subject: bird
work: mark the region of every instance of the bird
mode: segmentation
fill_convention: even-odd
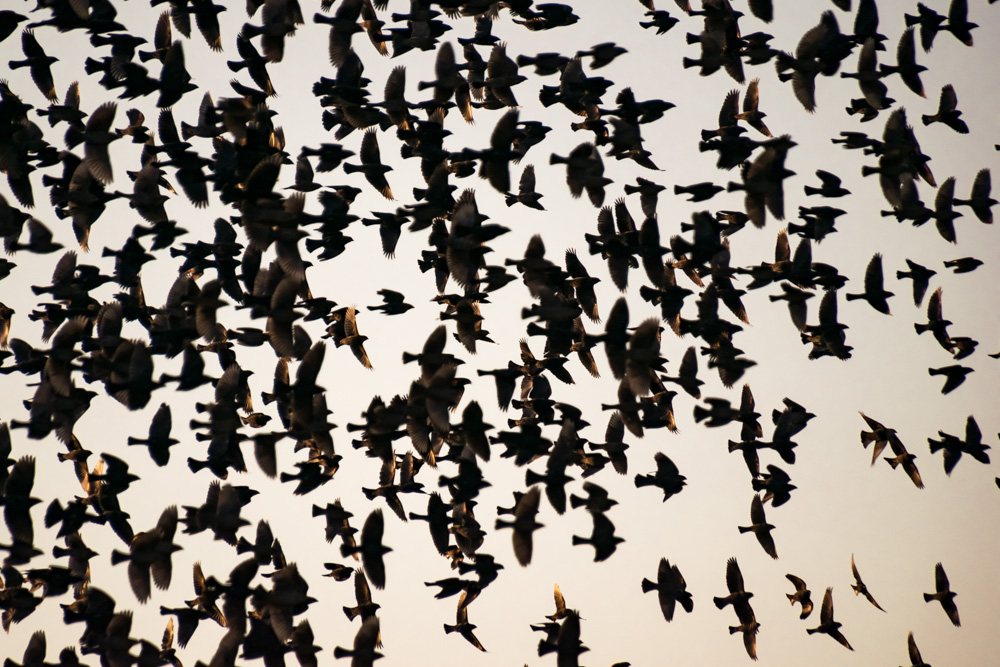
[[[939,602],[953,625],[957,627],[961,627],[959,613],[954,601],[957,594],[950,590],[950,584],[942,563],[938,562],[935,566],[935,592],[931,594],[925,593],[923,595],[925,602],[930,602],[935,600]]]
[[[923,660],[915,642],[912,631],[908,633],[907,638],[908,655],[911,662],[911,667],[930,667]]]
[[[778,558],[775,544],[770,533],[774,526],[766,522],[766,519],[761,496],[758,494],[753,497],[751,505],[751,525],[738,527],[740,533],[753,532],[759,542],[766,553],[774,559]]]
[[[833,600],[832,587],[827,587],[820,610],[820,625],[815,628],[807,628],[808,634],[821,633],[828,635],[850,650],[854,650],[844,635],[840,631],[841,624],[834,620]]]
[[[509,521],[498,518],[495,525],[496,529],[513,528],[513,547],[516,558],[523,567],[527,567],[531,561],[533,549],[533,532],[544,526],[536,521],[540,500],[540,490],[539,486],[533,486],[518,501],[514,510],[514,521]]]
[[[957,109],[957,97],[954,88],[950,83],[942,87],[937,113],[930,115],[925,113],[921,117],[922,123],[926,126],[936,122],[941,122],[960,134],[969,134],[969,128],[965,121],[961,119],[962,112]]]
[[[877,311],[887,315],[891,314],[887,300],[893,293],[885,290],[883,284],[882,255],[876,252],[869,262],[865,273],[864,284],[864,292],[859,294],[845,293],[845,298],[849,301],[859,299],[864,299]]]
[[[386,582],[386,575],[383,557],[393,550],[382,542],[384,531],[384,519],[381,509],[377,508],[370,513],[366,519],[361,531],[361,543],[355,546],[347,543],[341,544],[341,554],[346,557],[355,554],[360,554],[365,572],[372,585],[381,590],[385,588]]]
[[[674,495],[680,492],[686,484],[686,477],[680,474],[675,464],[662,452],[657,452],[654,456],[657,468],[655,473],[635,476],[635,487],[640,488],[646,486],[656,486],[664,492],[664,502]]]
[[[362,142],[359,155],[361,164],[344,163],[344,172],[349,173],[360,172],[364,174],[367,181],[384,197],[389,200],[394,200],[393,194],[385,175],[393,167],[382,164],[376,130],[370,129],[365,132]]]
[[[909,278],[913,281],[913,300],[915,306],[920,307],[929,284],[930,278],[937,274],[936,272],[906,258],[906,261],[909,271],[897,270],[896,275],[898,280]]]
[[[851,559],[851,564],[852,574],[855,580],[855,584],[851,584],[856,596],[863,595],[874,606],[881,611],[885,612],[885,610],[879,605],[863,582],[861,578],[855,563],[853,553]]]
[[[800,619],[808,618],[813,609],[813,604],[811,600],[811,593],[806,584],[801,578],[791,574],[786,574],[786,578],[795,586],[795,592],[786,595],[792,605],[798,603],[801,605],[800,610]]]
[[[687,590],[686,582],[676,565],[671,565],[667,558],[661,558],[658,567],[656,583],[644,577],[641,583],[642,593],[648,593],[656,589],[658,596],[659,605],[664,618],[668,622],[672,621],[677,602],[688,613],[693,612],[693,598]]]

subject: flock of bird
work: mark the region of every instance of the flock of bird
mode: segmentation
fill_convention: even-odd
[[[0,429],[0,496],[6,527],[0,608],[7,633],[42,606],[61,605],[65,622],[83,627],[78,644],[59,653],[58,665],[95,664],[76,654],[97,654],[101,665],[180,665],[180,653],[202,623],[222,627],[217,649],[198,663],[221,667],[256,658],[282,665],[290,652],[303,667],[326,661],[307,616],[318,573],[300,571],[271,531],[279,516],[252,526],[240,513],[259,493],[232,476],[247,471],[246,441],[261,472],[295,495],[308,495],[340,557],[324,575],[354,586],[344,613],[359,624],[353,644],[331,651],[360,667],[383,656],[376,592],[392,585],[385,554],[426,546],[384,543],[385,521],[425,521],[435,549],[457,575],[429,583],[437,598],[458,597],[455,623],[443,626],[481,651],[472,603],[503,575],[506,551],[484,552],[486,536],[509,534],[516,563],[530,567],[543,499],[557,515],[586,510],[593,532],[571,538],[603,563],[624,543],[608,513],[618,503],[596,480],[630,474],[651,500],[667,502],[691,483],[665,452],[654,453],[655,470],[636,472],[626,453],[652,432],[739,426],[727,449],[741,454],[752,481],[748,527],[767,557],[780,558],[765,509],[792,501],[796,440],[816,415],[790,397],[764,419],[748,383],[758,363],[738,347],[748,291],[770,287],[769,301],[784,303],[809,359],[850,360],[853,348],[837,304],[858,299],[888,316],[892,297],[879,252],[859,281],[812,256],[845,211],[832,204],[852,193],[827,169],[793,182],[786,161],[798,144],[765,125],[761,86],[790,85],[805,113],[816,110],[826,76],[856,78],[862,95],[846,107],[882,133],[841,132],[833,142],[865,156],[862,174],[876,177],[889,217],[918,226],[931,222],[945,242],[956,243],[955,221],[966,211],[983,224],[993,223],[990,169],[982,168],[963,199],[953,176],[937,182],[904,108],[887,95],[928,95],[920,79],[936,38],[974,44],[965,0],[952,0],[946,16],[918,2],[894,39],[880,33],[876,0],[835,0],[792,49],[748,28],[776,21],[770,0],[749,0],[745,13],[728,0],[677,1],[669,12],[645,0],[635,10],[637,25],[671,40],[688,30],[685,67],[744,86],[728,94],[697,146],[716,160],[723,183],[674,184],[673,195],[701,205],[722,192],[740,193],[743,210],[701,210],[679,226],[663,212],[669,191],[656,177],[663,150],[641,137],[676,106],[592,74],[628,51],[612,41],[572,54],[514,54],[498,34],[556,30],[586,19],[589,7],[521,0],[411,0],[408,13],[387,13],[388,0],[322,0],[311,19],[298,0],[248,0],[240,34],[225,34],[213,0],[170,0],[154,26],[123,25],[111,0],[43,0],[27,15],[0,9],[0,41],[20,41],[23,53],[0,86],[0,166],[9,187],[0,198],[0,235],[10,259],[0,260],[4,296],[29,266],[54,264],[50,284],[30,286],[37,304],[26,314],[0,303],[0,388],[22,374],[33,392]],[[195,563],[195,599],[159,611],[170,618],[162,641],[132,637],[132,610],[91,578],[90,559],[111,559],[141,605],[172,587],[172,556],[206,530],[245,558],[229,571]],[[337,418],[355,448],[380,462],[378,478],[361,483],[370,505],[347,508],[328,489],[349,482],[333,440],[334,364],[353,363],[343,347],[364,367],[415,369],[407,390]],[[349,245],[364,226],[376,227],[387,258],[403,238],[426,238],[407,294],[381,288],[382,303],[360,308],[338,305],[312,275],[326,262],[364,264]],[[329,29],[328,71],[312,85],[330,141],[310,141],[293,156],[271,102],[279,91],[267,72],[300,42],[298,31]],[[488,244],[507,234],[520,207],[546,212],[531,161],[564,174],[572,198],[588,198],[597,213],[576,250],[548,256],[542,232],[531,236],[522,256],[497,258]],[[180,455],[208,496],[201,506],[166,505],[154,526],[134,525],[121,495],[145,485],[128,465],[146,454],[161,468]],[[369,357],[364,320],[407,314],[422,282],[441,310],[400,361]],[[928,368],[947,395],[964,384],[978,341],[951,333],[942,287],[935,288],[914,334],[930,333],[949,361]],[[464,372],[492,339],[482,307],[501,292],[522,291],[520,357],[499,368]],[[580,611],[568,608],[557,584],[555,613],[536,625],[539,657],[554,653],[559,667],[578,665],[584,652]],[[747,654],[756,661],[759,624],[738,561],[729,558],[714,605],[732,608]],[[861,444],[923,489],[920,471],[896,430],[861,413]],[[102,443],[80,441],[74,429],[92,407],[103,415],[156,408],[146,436],[114,432]],[[574,384],[574,360],[606,387],[603,443],[580,433],[600,418],[560,399],[559,386]],[[656,593],[665,622],[696,603],[677,564],[664,558],[640,590]],[[236,76],[229,90],[203,90],[185,53],[193,21],[208,45]],[[928,444],[950,474],[964,455],[988,465],[990,448],[971,415],[963,438],[942,432]],[[94,50],[80,73],[93,89],[52,78],[59,33],[85,31]],[[476,506],[494,456],[526,471],[509,508]],[[731,266],[731,248],[748,225],[778,230],[773,257],[749,266]],[[36,464],[72,466],[81,488],[54,500],[34,497]],[[434,73],[392,69],[382,85],[365,77],[365,60],[434,51]],[[968,134],[954,86],[946,85],[936,114],[921,115],[922,126]],[[4,640],[8,665],[49,665],[45,632],[39,630],[26,641]],[[943,564],[937,563],[927,602],[939,602],[955,627],[960,617]],[[909,260],[895,279],[912,281],[912,303],[921,308],[936,271]],[[850,649],[827,586],[814,628]],[[193,391],[200,398],[190,425],[175,424],[168,393]],[[447,138],[472,122],[492,128],[479,146],[457,148]],[[819,202],[786,224],[784,197],[793,186]],[[633,162],[649,176],[617,184],[604,171],[609,160]],[[142,280],[153,274],[173,280],[164,304],[147,304]],[[586,138],[567,154],[545,153],[546,135],[572,132]],[[536,95],[559,125],[524,118],[517,99]],[[807,582],[788,573],[802,620],[814,611]],[[495,385],[496,407],[463,398],[472,382]],[[120,248],[110,247],[108,226],[131,216],[136,224]],[[509,211],[479,209],[476,186],[501,193]],[[178,124],[173,105],[203,94],[198,118]],[[674,375],[660,350],[674,337],[688,340]],[[740,399],[701,395],[711,372]],[[399,171],[419,168],[420,188],[392,189]],[[624,296],[599,305],[595,285],[606,277]],[[975,271],[983,261],[966,256],[943,263],[957,274]],[[852,560],[853,590],[881,610]],[[392,212],[360,207],[370,193],[385,200]],[[924,665],[912,632],[906,640],[912,666]],[[114,534],[122,545],[102,552],[87,547]],[[83,262],[88,252],[114,263],[111,271]],[[501,427],[487,423],[495,409],[515,416]],[[135,161],[122,165],[115,150],[126,143]],[[229,216],[201,222],[210,203]],[[274,365],[262,371],[256,362],[269,346]],[[264,392],[250,366],[274,377]],[[926,206],[917,185],[937,191]]]

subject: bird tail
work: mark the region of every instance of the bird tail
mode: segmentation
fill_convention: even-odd
[[[869,166],[870,165],[864,165],[861,170],[862,176],[866,177],[872,175],[878,174],[879,172],[878,168]]]
[[[588,538],[584,538],[573,534],[572,539],[572,545],[574,546],[592,543],[592,540]]]
[[[721,610],[729,603],[726,599],[719,597],[713,597],[713,601],[716,607]]]
[[[738,526],[739,533],[742,534],[749,532],[750,532],[754,529],[751,527]]]
[[[402,356],[402,360],[403,364],[407,364],[415,361],[419,361],[419,355],[414,354],[403,351]]]
[[[694,408],[694,419],[697,424],[711,416],[711,411],[701,406],[697,405]]]
[[[930,602],[935,599],[934,595],[925,593],[923,595],[925,602]]]
[[[928,439],[929,447],[932,454],[940,450],[944,445],[943,441]]]
[[[525,477],[526,481],[526,485],[530,486],[537,483],[541,483],[545,482],[545,476],[536,472],[532,470],[528,469]]]
[[[237,554],[245,553],[254,551],[255,545],[249,542],[246,538],[240,537],[238,541],[236,546],[236,550]]]
[[[586,505],[587,501],[586,498],[581,497],[574,494],[571,494],[569,498],[571,508],[575,509],[580,507]]]
[[[113,550],[111,554],[111,561],[112,565],[116,565],[126,561],[130,559],[130,555],[117,550]]]
[[[354,656],[354,652],[350,650],[343,648],[337,645],[334,650],[334,657],[337,659]]]
[[[821,188],[812,187],[807,185],[808,186],[804,186],[804,191],[807,196],[814,195],[820,195],[822,192]]]
[[[928,324],[914,323],[915,330],[918,335],[930,329],[930,325]]]
[[[641,583],[642,591],[643,593],[647,593],[651,591],[656,590],[657,586],[655,583],[646,578],[643,578]]]
[[[344,605],[343,610],[345,614],[349,620],[353,620],[355,618],[360,614],[360,610],[356,608],[352,609]]]
[[[655,484],[655,480],[652,475],[636,475],[634,482],[636,487],[639,488],[646,486],[651,486]]]
[[[897,469],[895,468],[899,465],[899,461],[894,458],[885,457],[885,459],[888,463],[892,469]]]

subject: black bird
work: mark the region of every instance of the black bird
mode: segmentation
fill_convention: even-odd
[[[936,274],[936,272],[906,258],[908,271],[897,270],[896,276],[899,281],[908,278],[913,281],[913,298],[915,306],[920,307],[929,284],[930,278]]]
[[[804,186],[804,191],[807,196],[814,195],[830,198],[842,197],[852,193],[841,186],[841,179],[835,175],[824,170],[817,170],[816,175],[820,178],[821,182],[820,187],[808,186]]]
[[[863,595],[874,606],[878,609],[884,612],[885,610],[879,605],[863,582],[861,578],[855,563],[853,554],[852,553],[851,564],[852,574],[855,580],[855,584],[851,584],[856,596]]]
[[[678,601],[687,613],[693,612],[693,600],[691,594],[687,591],[686,582],[676,565],[671,565],[667,558],[661,558],[659,563],[656,583],[645,578],[641,582],[642,593],[646,593],[657,590],[659,605],[664,618],[668,622],[672,621],[676,605]]]
[[[755,495],[752,500],[751,509],[751,523],[750,527],[738,526],[739,533],[753,532],[759,542],[766,553],[774,559],[778,558],[775,545],[770,533],[774,526],[767,523],[762,501],[760,495]]]
[[[886,315],[891,315],[887,299],[894,295],[883,288],[882,254],[876,252],[871,259],[867,267],[864,280],[864,292],[859,294],[848,293],[844,295],[848,301],[859,299],[864,299],[877,311]]]
[[[991,190],[991,175],[988,167],[979,171],[975,177],[969,199],[953,199],[954,205],[969,206],[980,221],[985,224],[992,224],[993,218],[991,208],[998,202],[990,196]]]
[[[646,486],[656,486],[664,492],[664,502],[672,496],[681,491],[686,484],[686,477],[680,474],[675,464],[662,452],[657,452],[654,456],[657,466],[656,473],[635,476],[635,487],[640,488]]]
[[[926,593],[922,594],[926,603],[935,600],[940,602],[943,609],[954,626],[961,627],[959,613],[954,601],[956,594],[950,590],[950,586],[948,578],[941,562],[935,564],[935,593],[930,594]]]
[[[952,85],[948,84],[942,88],[937,112],[931,115],[925,114],[920,117],[925,126],[935,122],[941,122],[960,134],[969,134],[969,128],[965,121],[961,119],[962,112],[957,109],[957,96]]]
[[[833,608],[832,587],[827,587],[820,610],[820,625],[815,628],[811,628],[807,629],[808,634],[821,633],[827,634],[836,640],[841,644],[850,650],[853,650],[845,636],[840,631],[841,624],[835,621]]]
[[[384,589],[386,582],[385,566],[383,556],[393,550],[382,543],[384,531],[384,519],[381,509],[375,509],[369,515],[362,528],[360,545],[354,546],[344,543],[341,547],[341,552],[344,557],[360,553],[365,572],[372,583],[377,589]]]

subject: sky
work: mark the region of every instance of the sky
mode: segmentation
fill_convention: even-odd
[[[457,575],[434,550],[424,522],[402,522],[386,511],[387,587],[376,592],[384,647],[380,665],[555,665],[555,656],[537,657],[538,634],[528,628],[553,612],[553,585],[581,615],[584,666],[749,664],[731,609],[716,610],[711,597],[726,594],[726,561],[738,559],[758,622],[757,653],[763,665],[878,665],[906,663],[909,631],[929,664],[988,665],[1000,647],[997,508],[996,471],[965,456],[949,477],[926,443],[943,431],[962,436],[968,415],[975,415],[987,445],[998,442],[1000,380],[995,359],[1000,331],[997,226],[983,225],[967,210],[956,222],[957,244],[945,242],[930,223],[918,228],[879,215],[889,208],[875,178],[860,175],[875,159],[830,143],[844,130],[881,137],[888,111],[864,124],[843,109],[860,92],[853,79],[819,77],[816,113],[806,113],[770,63],[745,69],[760,80],[760,106],[774,135],[789,134],[797,144],[786,159],[785,222],[769,216],[762,230],[749,225],[730,239],[733,267],[772,261],[777,234],[802,206],[827,204],[845,209],[834,233],[812,247],[813,261],[834,264],[849,281],[838,302],[853,358],[811,360],[773,284],[743,296],[750,322],[734,341],[756,365],[730,390],[699,357],[702,396],[738,401],[744,381],[751,386],[767,439],[771,413],[787,396],[817,415],[800,435],[792,467],[763,451],[760,464],[780,464],[798,488],[781,508],[765,507],[780,558],[774,560],[736,526],[747,525],[753,492],[743,459],[727,452],[727,441],[739,439],[739,424],[709,429],[693,421],[695,399],[681,392],[674,400],[679,433],[649,429],[641,440],[628,433],[628,476],[607,468],[591,478],[620,503],[607,513],[624,541],[607,561],[595,564],[590,546],[572,546],[572,535],[589,535],[592,520],[582,508],[559,516],[543,497],[531,565],[518,566],[508,532],[492,531],[496,506],[511,506],[513,491],[525,491],[525,470],[493,451],[475,514],[487,533],[481,552],[492,554],[506,567],[468,610],[486,654],[441,627],[455,621],[456,598],[437,600],[425,583]],[[353,224],[347,253],[307,270],[312,293],[359,308],[358,326],[375,370],[363,369],[348,351],[329,344],[319,382],[326,390],[341,468],[332,481],[303,498],[260,472],[245,446],[250,471],[227,480],[261,491],[241,513],[253,524],[265,518],[318,599],[305,614],[315,631],[321,665],[335,664],[333,646],[350,646],[357,628],[339,609],[353,603],[353,585],[322,578],[324,562],[345,562],[310,508],[340,498],[358,527],[375,507],[360,491],[377,483],[379,463],[353,448],[346,424],[357,423],[373,395],[405,394],[418,370],[400,363],[402,351],[417,352],[440,320],[433,278],[416,267],[428,232],[404,233],[393,259],[382,254],[376,229]],[[593,74],[613,81],[601,107],[612,108],[617,91],[630,86],[637,99],[665,99],[677,107],[641,129],[658,171],[605,156],[608,206],[639,176],[666,186],[656,212],[664,241],[697,211],[742,210],[743,194],[723,192],[700,204],[672,194],[674,185],[739,181],[738,171],[718,171],[713,154],[698,151],[699,130],[715,128],[724,96],[741,86],[722,71],[704,78],[681,62],[699,55],[684,34],[701,32],[702,20],[659,2],[681,22],[663,36],[641,28],[642,4],[573,2],[578,23],[551,31],[529,32],[504,9],[492,28],[512,57],[553,51],[569,55],[610,40],[629,51]],[[973,0],[968,17],[977,24],[972,49],[943,32],[929,54],[916,47],[927,98],[916,96],[895,76],[884,80],[898,108],[903,107],[939,184],[953,175],[958,197],[966,197],[978,170],[997,166],[1000,95],[993,68],[1000,21],[992,5]],[[593,136],[569,128],[580,119],[561,106],[541,107],[537,90],[558,80],[521,69],[528,80],[514,87],[522,120],[540,120],[554,129],[521,162],[534,164],[545,212],[504,205],[503,195],[477,176],[452,182],[475,191],[479,210],[511,231],[490,242],[489,265],[521,257],[531,236],[541,234],[548,259],[562,266],[565,249],[574,248],[597,283],[602,318],[621,295],[627,299],[633,326],[659,311],[638,297],[644,274],[633,270],[626,294],[618,293],[600,256],[589,255],[583,234],[596,233],[597,207],[569,195],[563,166],[550,166],[550,154],[564,155]],[[205,451],[186,424],[213,392],[158,389],[144,410],[129,411],[95,385],[98,396],[75,430],[85,448],[124,457],[141,480],[120,497],[136,531],[150,529],[166,505],[200,505],[213,478],[207,470],[192,476],[184,461]],[[100,555],[91,560],[92,582],[135,613],[132,636],[157,642],[165,624],[158,606],[176,607],[194,596],[189,575],[194,561],[221,580],[243,558],[208,533],[179,536],[171,587],[141,606],[130,590],[124,566],[111,566],[109,552],[123,545],[106,527],[87,526],[83,537]],[[311,22],[319,3],[307,3],[307,21],[287,43],[284,61],[267,66],[278,95],[269,102],[293,160],[301,148],[335,140],[323,130],[312,83],[336,72],[326,58],[328,28]],[[480,344],[474,357],[451,339],[446,349],[465,360],[458,374],[471,379],[453,423],[466,403],[476,399],[498,431],[519,415],[497,411],[493,384],[475,373],[517,361],[530,295],[516,280],[481,306],[494,345]],[[177,122],[194,122],[203,92],[230,97],[229,79],[249,80],[225,67],[247,16],[235,5],[220,15],[224,52],[212,53],[196,30],[183,42],[187,67],[197,88],[172,108]],[[56,530],[43,527],[44,506],[82,493],[71,468],[55,458],[63,446],[52,436],[37,442],[14,430],[12,459],[31,454],[39,460],[33,495],[44,500],[32,513],[40,556],[31,567],[50,565]],[[396,202],[386,201],[357,174],[316,174],[319,183],[362,188],[350,211],[360,217],[410,203],[422,181],[416,163],[399,159],[400,141],[393,130],[378,133]],[[913,324],[926,321],[926,308],[913,305],[910,283],[894,278],[908,258],[936,271],[929,293],[940,286],[952,333],[980,341],[974,355],[958,363]],[[27,318],[37,301],[28,286],[47,284],[59,255],[18,253],[9,258],[19,266],[0,285],[0,301],[16,310],[10,334],[43,349],[40,324]],[[579,407],[590,424],[580,436],[601,443],[617,387],[602,350],[594,348],[601,376],[595,380],[571,357],[572,386],[552,380],[554,398]],[[85,111],[113,98],[82,70],[83,58],[94,54],[85,34],[42,27],[35,34],[47,53],[60,59],[51,69],[60,95],[78,79]],[[743,34],[767,30],[775,48],[791,51],[827,9],[848,32],[854,17],[826,2],[776,2],[774,22],[765,25],[736,1]],[[19,659],[33,631],[46,630],[51,662],[61,647],[77,643],[81,626],[62,626],[64,596],[46,601],[0,642],[0,654]],[[408,101],[424,99],[416,84],[433,78],[434,50],[383,59],[361,34],[354,41],[377,101],[391,68],[406,66]],[[895,430],[915,459],[926,488],[921,489],[860,446],[861,411]],[[665,623],[653,594],[641,594],[642,577],[654,578],[661,556],[680,567],[694,600],[694,611]],[[80,260],[111,272],[114,264],[99,250],[120,247],[139,218],[123,199],[109,204]],[[158,469],[142,449],[126,447],[126,437],[143,435],[161,402],[171,405],[177,444],[168,466]],[[165,204],[169,217],[190,231],[182,241],[211,240],[213,220],[236,214],[213,195],[208,209],[196,209],[179,193]],[[472,126],[449,113],[447,149],[484,148],[502,111],[476,110]],[[657,451],[668,455],[688,481],[684,490],[664,503],[656,489],[634,487],[634,475],[654,471]],[[872,254],[881,252],[892,316],[842,296],[860,290]],[[13,374],[0,377],[0,419],[25,419],[34,379]],[[142,274],[148,304],[162,304],[181,262],[163,249]],[[270,387],[275,358],[268,347],[236,349],[256,401]],[[923,126],[919,116],[934,113],[943,85],[952,83],[971,133],[963,136],[940,124]],[[879,29],[888,39],[879,61],[890,64],[912,2],[881,2]],[[925,604],[938,561],[946,568],[963,623],[956,629],[937,604]],[[855,651],[806,630],[819,624],[818,607],[825,588],[833,587],[836,617]],[[69,250],[76,245],[69,223],[56,217],[37,173],[32,176],[37,206],[32,211]],[[160,10],[134,1],[118,5],[119,21],[150,42]],[[204,622],[179,656],[185,665],[209,660],[224,630]],[[838,174],[851,196],[825,202],[803,194],[818,168]],[[139,147],[122,140],[112,144],[113,188],[131,188],[124,171],[138,168]],[[807,581],[818,608],[805,622],[787,602],[789,572]],[[399,289],[415,307],[399,317],[368,311],[381,288]],[[976,369],[948,396],[928,369],[956,363]],[[667,327],[660,348],[672,375],[695,338],[677,338]],[[46,103],[24,69],[4,74],[12,90],[39,109]],[[120,101],[115,126],[124,126],[124,110],[139,107],[155,129],[156,97]],[[852,593],[851,555],[884,613]],[[985,262],[975,272],[955,275],[941,262],[970,255]],[[17,31],[0,44],[0,61],[23,58]],[[472,36],[474,23],[453,18],[443,41]],[[218,316],[229,328],[252,324],[230,304]],[[29,113],[51,143],[62,148],[62,130]],[[300,458],[286,439],[278,468],[289,473]],[[417,477],[429,489],[452,468],[444,464]],[[424,512],[425,498],[404,497],[406,511]],[[391,0],[380,18],[407,11],[407,3]],[[111,301],[118,288],[108,284],[93,293],[99,301]],[[354,131],[341,144],[357,153],[363,133]],[[157,358],[156,369],[175,373],[180,361]],[[581,493],[580,471],[573,468],[567,492]],[[932,207],[936,189],[920,183],[921,198]],[[293,184],[294,167],[283,167],[278,186]],[[642,220],[638,197],[625,197],[633,217]],[[313,341],[323,334],[322,322],[307,322]],[[212,153],[208,139],[191,143],[203,156]],[[809,302],[809,323],[815,323],[819,295]],[[841,73],[856,68],[857,53],[843,61]],[[12,206],[16,201],[2,178],[0,192]],[[530,347],[540,357],[544,341],[532,337]],[[695,318],[694,296],[682,313]],[[313,193],[306,210],[320,210]],[[948,3],[930,2],[942,14]]]

